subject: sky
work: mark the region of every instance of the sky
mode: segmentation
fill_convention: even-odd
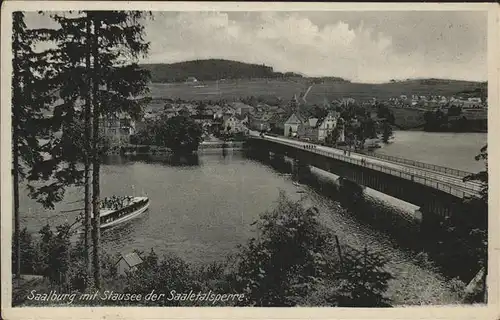
[[[149,56],[140,62],[145,63],[168,63],[200,59],[219,58],[268,65],[281,72],[291,71],[310,76],[337,76],[357,82],[385,82],[391,79],[424,78],[439,78],[487,81],[487,12],[477,11],[346,11],[240,12],[155,12],[153,20],[145,21],[146,38],[151,44]],[[29,16],[28,25],[45,23],[42,18],[33,14]]]

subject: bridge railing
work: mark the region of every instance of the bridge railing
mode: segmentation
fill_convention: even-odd
[[[347,156],[340,155],[325,151],[312,149],[312,153],[313,152],[325,155],[342,161],[347,162],[372,169],[381,172],[400,177],[404,179],[413,181],[448,193],[458,197],[462,198],[468,195],[473,195],[473,191],[469,193],[458,189],[454,186],[450,184],[442,182],[438,182],[425,175],[420,172],[411,171],[409,172],[386,167],[371,163],[368,162],[364,163],[360,160],[351,158]]]
[[[402,158],[398,157],[381,154],[379,154],[372,152],[362,152],[362,153],[372,157],[374,157],[394,162],[399,163],[405,164],[417,167],[431,170],[448,174],[456,176],[463,178],[463,177],[471,175],[472,173],[461,170],[446,167],[417,161]]]
[[[358,151],[353,153],[368,155],[367,156],[378,158],[389,161],[408,165],[416,167],[430,170],[456,176],[462,178],[470,175],[473,173],[457,169],[436,165],[408,159],[392,156],[365,151]],[[344,150],[343,148],[338,150]]]
[[[363,162],[360,160],[347,156],[319,149],[313,149],[307,149],[307,151],[327,156],[341,161],[350,163],[376,170],[382,172],[419,183],[445,192],[461,198],[469,196],[473,196],[480,190],[471,190],[464,191],[449,183],[444,182],[440,182],[430,178],[430,173],[428,172],[412,169],[404,170],[400,170],[383,166],[368,162]],[[280,141],[279,143],[285,144],[298,149],[303,149],[299,146],[290,142]]]

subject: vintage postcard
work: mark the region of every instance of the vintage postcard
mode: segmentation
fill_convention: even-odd
[[[333,319],[405,318],[432,319],[497,319],[500,315],[498,307],[498,178],[498,147],[495,138],[499,137],[499,6],[494,4],[365,4],[230,2],[105,2],[8,1],[2,5],[2,110],[1,190],[2,194],[2,317],[6,319],[132,319],[136,318]]]

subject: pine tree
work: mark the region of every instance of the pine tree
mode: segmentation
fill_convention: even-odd
[[[135,118],[141,115],[145,99],[140,97],[147,93],[149,73],[140,69],[134,61],[148,50],[148,46],[143,37],[144,28],[140,23],[145,13],[129,11],[89,11],[51,16],[61,27],[55,30],[40,30],[39,34],[45,39],[56,43],[57,48],[46,51],[51,54],[50,65],[51,74],[46,81],[59,89],[57,94],[61,102],[54,106],[53,115],[45,122],[50,134],[50,140],[40,149],[49,155],[44,159],[38,158],[33,165],[32,180],[42,180],[45,184],[41,186],[30,186],[30,195],[46,207],[53,207],[55,202],[62,200],[65,188],[70,185],[85,185],[85,202],[84,223],[88,240],[90,209],[92,209],[92,237],[93,247],[92,260],[95,286],[100,288],[100,261],[99,257],[100,239],[99,210],[100,194],[99,178],[103,141],[100,131],[100,123],[103,118],[123,111]],[[92,164],[92,192],[90,190],[90,164]],[[86,250],[91,245],[87,239]],[[83,162],[84,171],[78,165]],[[88,202],[92,193],[92,204]]]
[[[80,52],[84,46],[81,42],[84,34],[77,32],[77,28],[72,28],[69,33],[64,27],[57,30],[43,29],[37,30],[40,39],[57,44],[57,48],[48,50],[47,54],[51,58],[46,61],[47,69],[51,70],[51,76],[44,79],[51,87],[56,89],[51,94],[52,98],[58,100],[52,106],[52,113],[45,121],[45,127],[49,134],[49,141],[40,148],[48,156],[34,163],[30,179],[37,182],[38,186],[30,185],[30,196],[48,208],[53,208],[55,204],[63,199],[65,188],[71,185],[82,185],[83,171],[78,166],[85,154],[81,137],[83,132],[81,123],[82,113],[79,106],[84,86],[84,69],[76,53]],[[59,16],[53,15],[54,19],[63,25]],[[84,20],[78,19],[78,24],[84,26]],[[45,184],[40,186],[40,181]]]
[[[99,205],[100,195],[99,179],[101,150],[99,143],[100,139],[100,120],[117,113],[126,112],[134,118],[139,117],[142,113],[142,107],[146,100],[137,97],[143,95],[149,91],[147,85],[149,78],[149,73],[140,69],[137,63],[127,62],[136,60],[139,56],[147,53],[149,46],[143,38],[144,28],[141,23],[144,13],[136,11],[90,11],[85,14],[92,20],[93,26],[92,54],[93,62],[92,84],[93,110],[92,132],[93,136],[92,157],[93,176],[92,183],[93,235],[93,266],[95,287],[100,288],[101,283],[100,264],[100,209]]]
[[[21,265],[19,232],[20,228],[19,195],[20,180],[37,178],[37,172],[33,168],[35,164],[41,160],[41,148],[39,139],[45,130],[43,118],[43,113],[54,100],[50,92],[53,88],[51,82],[45,79],[52,77],[52,69],[48,67],[51,51],[38,52],[33,51],[33,45],[40,40],[40,34],[34,30],[28,29],[24,21],[24,14],[20,12],[13,12],[13,21],[12,50],[13,54],[12,103],[12,118],[13,186],[14,218],[15,222],[14,231],[14,250],[13,255],[16,259],[14,270],[16,277],[20,276]]]
[[[99,41],[99,36],[101,25],[100,17],[91,16],[94,29],[91,44],[92,42],[91,54],[94,60],[92,79],[92,103],[93,107],[92,134],[92,173],[92,210],[93,214],[92,229],[93,253],[93,260],[94,284],[99,290],[101,281],[100,264],[100,207],[99,203],[100,199],[100,161],[98,149],[99,135],[99,119],[101,115],[99,106],[100,102],[99,81],[100,72]]]
[[[84,116],[85,117],[84,122],[85,133],[84,135],[86,155],[84,161],[84,221],[84,254],[87,271],[90,275],[91,267],[90,251],[91,211],[91,191],[90,186],[91,182],[90,173],[91,158],[90,160],[91,142],[91,115],[92,111],[91,80],[90,73],[91,67],[91,33],[92,21],[86,16],[86,39],[85,62],[87,74],[86,85],[85,107]]]
[[[45,80],[57,89],[52,96],[58,98],[58,102],[53,107],[53,113],[46,121],[47,128],[50,134],[49,142],[41,149],[50,156],[34,164],[32,180],[45,180],[45,185],[36,187],[32,186],[30,195],[47,207],[53,207],[54,203],[63,199],[66,186],[83,184],[85,189],[84,228],[84,255],[87,266],[87,271],[90,272],[89,239],[90,228],[89,183],[89,163],[88,158],[90,153],[89,146],[87,119],[90,115],[87,109],[90,103],[87,95],[89,91],[88,84],[90,63],[84,54],[89,46],[87,34],[89,25],[85,16],[77,15],[67,16],[55,14],[50,16],[62,26],[58,29],[41,29],[36,31],[40,39],[55,44],[56,48],[49,50],[51,58],[49,64],[53,76]],[[83,171],[77,167],[82,161],[86,165]],[[85,98],[86,108],[82,111],[81,104]]]
[[[16,259],[14,271],[16,278],[20,277],[21,270],[20,259],[20,227],[19,204],[19,175],[20,171],[19,154],[19,136],[20,130],[19,125],[21,121],[21,114],[20,110],[23,106],[22,99],[22,90],[23,78],[21,66],[25,52],[23,52],[23,44],[26,26],[24,23],[24,16],[20,11],[13,13],[13,57],[12,104],[12,130],[13,136],[12,141],[13,163],[13,168],[12,172],[13,176],[14,218],[15,222],[14,229],[14,255]]]

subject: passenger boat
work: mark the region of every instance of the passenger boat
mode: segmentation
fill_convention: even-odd
[[[145,212],[149,206],[149,197],[132,197],[118,197],[104,198],[101,203],[100,218],[100,228],[103,229],[115,226],[130,220]]]

